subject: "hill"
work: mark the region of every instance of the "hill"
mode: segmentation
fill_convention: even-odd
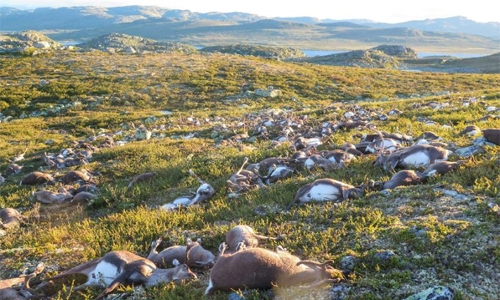
[[[366,50],[358,50],[324,56],[308,57],[300,50],[290,47],[286,47],[244,44],[213,46],[201,48],[199,51],[207,53],[223,53],[239,55],[248,55],[272,59],[285,60],[292,62],[368,68],[379,68],[462,73],[500,73],[500,64],[498,64],[498,55],[494,55],[469,59],[461,59],[449,56],[443,57],[428,57],[419,59],[417,53],[414,49],[400,45],[382,45]],[[150,53],[195,53],[199,50],[192,46],[174,42],[162,42],[137,36],[116,33],[108,34],[93,39],[87,42],[65,47],[39,32],[31,31],[17,33],[0,36],[1,43],[0,48],[0,53],[18,53],[32,55],[36,55],[53,51],[75,50],[82,51],[91,51],[98,50],[111,53],[141,54]]]
[[[142,53],[170,53],[174,52],[187,53],[193,53],[197,51],[194,47],[177,43],[159,42],[155,40],[134,36],[125,35],[125,34],[114,33],[95,38],[85,43],[77,44],[76,46],[84,50],[94,49],[114,53],[124,52],[129,54]]]
[[[65,47],[61,44],[51,39],[45,35],[39,32],[35,31],[23,31],[23,32],[0,35],[0,53],[23,53],[28,52],[32,53],[37,54],[48,51],[58,49],[64,49]]]
[[[422,22],[389,25],[370,23],[355,24],[360,20],[333,22],[326,20],[320,22],[313,18],[270,19],[266,17],[239,12],[231,13],[198,13],[187,10],[173,10],[149,6],[106,7],[83,7],[39,8],[31,11],[0,7],[0,16],[2,20],[2,30],[9,31],[38,30],[45,33],[54,40],[83,42],[106,34],[119,33],[163,41],[178,42],[199,47],[247,43],[289,47],[301,49],[350,50],[371,48],[381,44],[402,44],[410,46],[420,52],[460,52],[489,54],[498,52],[498,36],[480,34],[498,31],[498,24],[481,24],[462,19],[449,19],[436,21],[434,27],[429,19],[426,26],[422,26]],[[454,23],[462,23],[452,32],[443,29]],[[465,27],[478,29],[465,31]]]
[[[452,57],[436,58],[439,61],[432,61],[432,56],[431,58],[414,61],[406,61],[412,69],[435,72],[469,73],[498,73],[500,64],[500,53],[496,53],[491,55],[482,57],[461,59]],[[431,60],[431,63],[426,64],[426,60]]]
[[[295,58],[304,57],[305,55],[303,52],[297,49],[286,47],[276,47],[253,45],[245,45],[239,44],[237,45],[215,46],[209,47],[205,47],[199,50],[202,52],[206,52],[215,53],[213,52],[245,55],[249,55],[267,58],[279,59],[283,60]]]

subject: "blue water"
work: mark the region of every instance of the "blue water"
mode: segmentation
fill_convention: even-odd
[[[71,46],[76,45],[82,43],[79,41],[59,41],[59,43],[65,46]]]
[[[486,56],[491,55],[489,54],[482,54],[462,53],[436,53],[424,52],[420,52],[418,53],[417,53],[419,58],[421,58],[429,56],[450,56],[460,58],[470,58]]]
[[[349,52],[347,51],[337,51],[331,50],[333,51],[325,50],[302,50],[302,51],[307,57],[322,56],[333,54],[343,53],[344,52]]]
[[[419,58],[421,58],[429,56],[451,56],[459,58],[469,58],[485,56],[490,55],[491,54],[483,54],[461,53],[438,53],[424,52],[420,52],[418,53],[417,53]],[[322,56],[333,54],[343,53],[348,51],[325,50],[302,50],[302,51],[307,57]]]

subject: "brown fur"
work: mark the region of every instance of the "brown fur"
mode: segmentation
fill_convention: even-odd
[[[148,255],[148,259],[154,262],[159,267],[164,267],[173,265],[172,261],[177,260],[182,264],[184,263],[191,267],[199,267],[212,266],[216,257],[212,253],[201,246],[201,240],[194,242],[188,239],[186,246],[172,246],[165,249],[158,253],[156,250],[163,238],[160,238],[152,243],[150,254]]]
[[[75,267],[74,268],[48,279],[51,280],[61,279],[74,274],[83,274],[88,277],[95,269],[100,262],[104,261],[117,267],[120,272],[116,277],[95,300],[104,298],[121,284],[142,284],[147,286],[151,286],[172,281],[176,281],[191,278],[196,278],[187,265],[183,264],[173,268],[167,269],[163,269],[157,268],[153,262],[128,251],[112,251],[101,257]],[[86,283],[74,288],[74,290],[79,290],[92,284]]]
[[[47,183],[48,184],[55,184],[55,181],[53,177],[49,174],[42,173],[42,172],[35,171],[31,173],[30,173],[23,178],[20,183],[20,185],[34,185]]]
[[[256,234],[250,226],[246,225],[238,225],[229,230],[226,236],[226,243],[231,250],[235,251],[242,242],[246,248],[257,247],[259,243],[259,240],[277,239],[276,238],[268,237]]]
[[[19,222],[23,220],[23,216],[16,209],[12,208],[5,208],[0,210],[0,228],[5,229],[13,228],[14,227],[19,225]]]
[[[299,258],[283,250],[273,251],[261,248],[249,248],[233,253],[221,255],[212,269],[210,275],[210,282],[212,286],[208,287],[205,293],[211,296],[216,290],[228,291],[247,288],[252,289],[269,289],[276,285],[282,287],[304,284],[318,283],[327,281],[333,278],[334,269],[330,267],[318,267],[303,261]]]

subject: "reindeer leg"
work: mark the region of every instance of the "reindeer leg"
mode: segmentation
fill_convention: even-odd
[[[222,256],[227,249],[227,244],[224,242],[220,244],[219,247],[219,256]]]
[[[205,184],[206,182],[204,181],[194,173],[190,168],[189,170],[189,174],[197,179],[200,184]]]
[[[115,289],[130,276],[133,272],[127,271],[125,271],[115,278],[105,289],[101,294],[97,296],[94,300],[98,300],[102,299],[107,295],[113,291]]]
[[[156,250],[157,248],[161,242],[162,241],[162,237],[159,237],[159,238],[151,243],[151,248],[149,256],[150,254],[150,256],[154,254],[158,252]]]
[[[245,157],[242,165],[238,171],[235,173],[239,175],[244,168],[244,167],[248,162],[249,158],[248,160],[248,157]]]

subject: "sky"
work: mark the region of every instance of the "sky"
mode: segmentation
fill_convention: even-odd
[[[461,16],[477,22],[500,22],[500,11],[494,7],[495,0],[419,0],[415,1],[401,0],[306,0],[299,1],[293,0],[249,0],[245,1],[231,0],[187,0],[177,1],[155,0],[39,0],[1,0],[0,7],[13,7],[23,9],[30,9],[40,7],[100,6],[107,7],[127,6],[131,5],[154,6],[171,9],[183,9],[195,12],[238,12],[251,13],[266,17],[292,17],[307,16],[322,19],[344,20],[349,19],[366,19],[378,22],[395,23],[413,20],[420,20]]]

